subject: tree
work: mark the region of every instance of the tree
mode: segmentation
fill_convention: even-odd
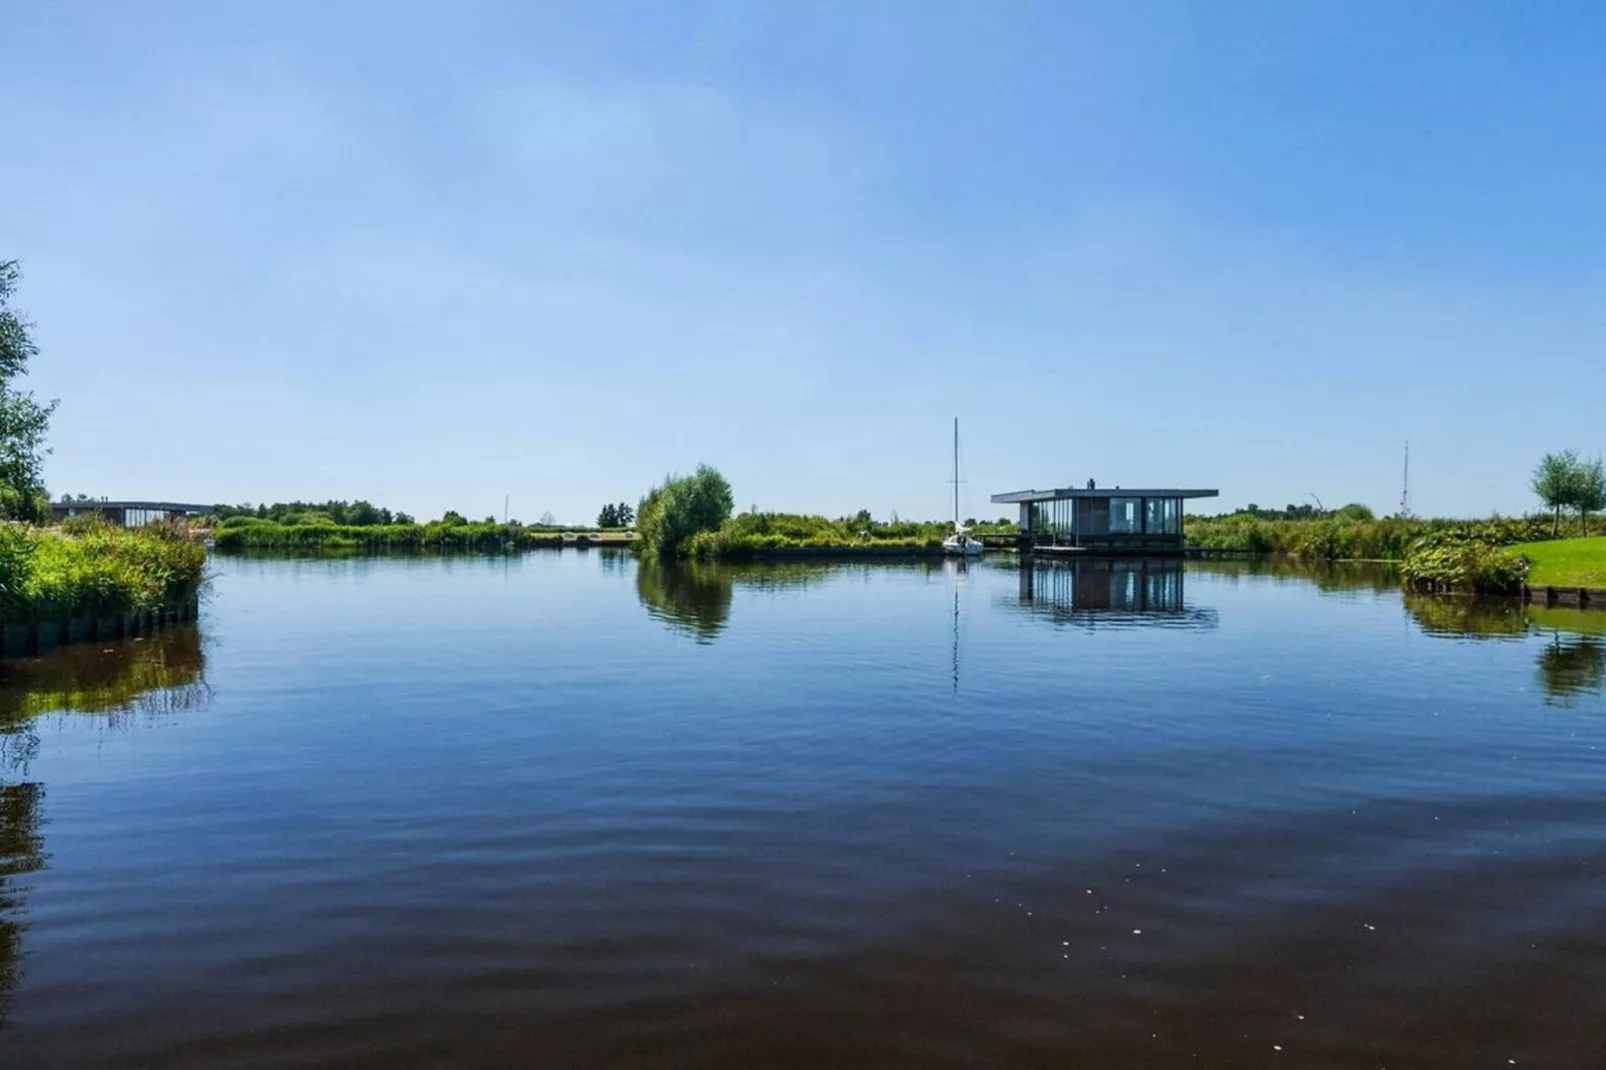
[[[8,304],[21,277],[20,264],[13,260],[0,262],[0,518],[39,521],[49,518],[49,500],[42,481],[43,457],[50,452],[43,442],[56,402],[39,403],[31,393],[15,389],[14,381],[26,374],[29,360],[38,353],[30,333],[32,323]]]
[[[549,511],[544,511],[540,516],[538,520],[538,524],[543,527],[554,527],[556,523],[554,515]]]
[[[1580,465],[1576,451],[1566,450],[1560,453],[1546,454],[1535,468],[1531,483],[1534,492],[1548,508],[1553,510],[1553,537],[1559,536],[1559,522],[1562,509],[1575,505],[1580,487]]]
[[[663,556],[679,555],[693,536],[702,531],[716,531],[731,517],[734,501],[730,485],[718,471],[706,465],[700,465],[693,474],[685,476],[667,476],[663,484],[651,489],[638,506],[636,520],[638,539],[636,545],[641,552]]]
[[[1350,503],[1338,509],[1333,515],[1337,519],[1348,521],[1371,521],[1375,519],[1375,515],[1372,509],[1363,503]]]
[[[1594,461],[1581,463],[1576,470],[1573,506],[1579,510],[1582,532],[1587,536],[1589,529],[1589,514],[1606,511],[1606,462],[1598,457]]]
[[[611,503],[607,503],[600,510],[597,519],[597,527],[607,529],[620,527],[618,516],[617,506]]]
[[[635,509],[626,502],[619,502],[616,507],[616,518],[618,526],[622,528],[629,528],[635,523]]]

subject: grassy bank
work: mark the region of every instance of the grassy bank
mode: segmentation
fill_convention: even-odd
[[[1188,546],[1272,554],[1281,553],[1312,560],[1403,560],[1413,544],[1424,537],[1464,539],[1498,547],[1549,540],[1553,531],[1551,518],[1498,518],[1479,520],[1385,518],[1368,520],[1329,518],[1302,520],[1270,520],[1246,514],[1207,519],[1189,518],[1185,529]]]
[[[214,532],[215,547],[223,551],[270,551],[294,553],[326,551],[349,551],[414,553],[427,552],[513,552],[572,544],[582,538],[591,543],[629,545],[630,532],[530,527],[514,524],[445,520],[426,523],[342,525],[327,521],[287,523],[235,515],[222,521]]]
[[[129,531],[90,524],[73,531],[0,524],[0,624],[8,625],[147,612],[189,600],[205,582],[205,548],[177,531],[159,527]]]
[[[1401,562],[1401,579],[1409,589],[1432,592],[1517,593],[1524,584],[1582,587],[1606,587],[1606,537],[1554,539],[1555,523],[1552,517],[1498,518],[1477,521],[1409,518],[1349,519],[1333,516],[1310,519],[1277,519],[1245,514],[1189,521],[1186,530],[1190,547],[1288,555],[1308,562],[1349,560]],[[1591,530],[1601,530],[1601,521],[1594,521]]]
[[[1513,545],[1512,551],[1527,558],[1531,564],[1526,582],[1534,586],[1579,587],[1606,589],[1606,537],[1596,537],[1538,541]]]

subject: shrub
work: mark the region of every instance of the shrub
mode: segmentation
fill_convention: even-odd
[[[133,532],[94,524],[75,534],[54,530],[37,531],[6,524],[0,537],[0,583],[5,584],[0,609],[7,623],[151,610],[192,596],[204,584],[206,552],[202,545],[160,525]]]
[[[1510,594],[1519,592],[1528,570],[1528,559],[1508,550],[1477,539],[1450,534],[1424,536],[1412,545],[1401,565],[1402,583],[1416,591],[1496,594]]]
[[[717,531],[730,517],[735,502],[729,484],[715,469],[701,464],[691,476],[667,477],[662,485],[651,489],[641,501],[636,511],[637,547],[644,553],[675,557],[688,552],[691,540],[700,533]]]

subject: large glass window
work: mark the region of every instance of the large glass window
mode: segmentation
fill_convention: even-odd
[[[1114,534],[1133,534],[1141,531],[1141,510],[1142,498],[1111,498],[1109,508],[1109,533]]]

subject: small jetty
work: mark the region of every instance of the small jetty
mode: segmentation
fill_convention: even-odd
[[[1153,554],[1182,555],[1185,544],[1183,503],[1188,500],[1220,496],[1217,489],[1139,488],[1100,488],[1090,479],[1084,487],[1017,491],[991,495],[994,504],[1013,504],[1019,507],[1019,549],[1041,557],[1076,557],[1084,555],[1136,555]]]

